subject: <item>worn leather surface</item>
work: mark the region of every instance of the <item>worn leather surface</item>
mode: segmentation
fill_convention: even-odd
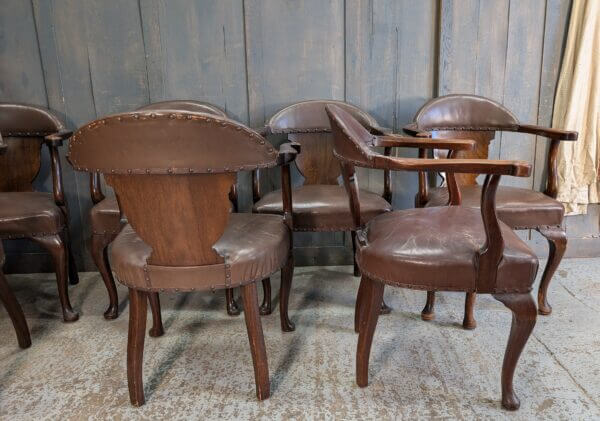
[[[267,277],[282,267],[287,260],[290,242],[289,230],[280,215],[231,214],[226,231],[213,247],[226,260],[223,264],[171,267],[146,264],[153,250],[138,236],[130,225],[126,225],[110,246],[110,253],[112,266],[120,282],[130,287],[148,290],[176,289],[181,290],[209,290],[246,284]]]
[[[121,230],[122,224],[117,201],[115,197],[108,197],[93,206],[90,212],[90,220],[93,234],[116,234]]]
[[[9,103],[0,103],[0,133],[4,136],[20,136],[24,135],[35,136],[42,136],[57,132],[64,129],[64,125],[60,120],[53,112],[46,108],[33,105]]]
[[[272,133],[299,133],[331,131],[329,120],[325,111],[325,105],[332,104],[338,106],[348,112],[362,124],[368,127],[376,127],[377,123],[375,119],[365,112],[353,105],[342,101],[328,100],[313,100],[300,102],[287,107],[275,114],[268,122],[268,127]]]
[[[348,196],[343,186],[335,185],[307,185],[293,189],[292,194],[294,231],[343,231],[355,229],[350,210]],[[391,210],[391,206],[387,201],[377,194],[361,189],[359,194],[361,207],[361,216],[365,222],[380,214]],[[254,205],[253,211],[258,213],[277,214],[283,214],[282,193],[278,190],[267,194]]]
[[[499,186],[496,195],[496,211],[499,219],[514,229],[521,228],[534,228],[540,226],[558,226],[562,224],[564,213],[564,208],[562,204],[540,192],[527,189],[505,186]],[[478,208],[480,205],[482,186],[478,185],[460,186],[462,206],[474,207]],[[448,203],[448,190],[444,187],[430,188],[426,207],[443,206]]]
[[[224,111],[214,105],[209,103],[190,100],[169,100],[167,101],[155,102],[138,108],[139,111],[146,110],[174,110],[207,113],[226,118],[228,117]]]
[[[426,131],[447,129],[464,130],[515,130],[519,123],[517,118],[507,109],[500,104],[487,98],[474,95],[457,94],[444,96],[430,100],[417,112],[414,119],[418,129]]]
[[[485,241],[485,233],[479,209],[456,206],[394,211],[372,219],[367,226],[367,246],[362,246],[357,242],[357,262],[362,272],[371,278],[381,280],[392,285],[425,290],[442,290],[475,291],[477,278],[477,256]],[[530,290],[538,267],[538,259],[532,250],[505,224],[500,222],[505,246],[504,254],[498,269],[496,292],[525,292]]]
[[[59,207],[55,204],[52,194],[39,192],[2,192],[0,195],[0,238],[13,238],[54,234],[58,233],[64,228],[64,217],[62,212]]]

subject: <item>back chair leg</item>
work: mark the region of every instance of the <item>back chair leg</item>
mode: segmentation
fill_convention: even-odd
[[[281,273],[280,302],[280,318],[282,331],[287,332],[295,331],[295,325],[289,319],[288,310],[289,300],[294,269],[294,258],[292,252],[290,251],[286,265],[282,268]]]
[[[368,384],[368,371],[370,352],[373,338],[380,312],[384,288],[384,284],[378,281],[373,280],[366,278],[363,274],[363,282],[366,282],[364,297],[361,306],[365,310],[361,310],[362,316],[360,322],[360,328],[357,351],[356,368],[357,383],[359,387],[366,387]]]
[[[91,251],[92,257],[101,275],[109,296],[109,305],[104,314],[105,319],[116,319],[118,316],[118,297],[115,283],[108,258],[107,247],[113,239],[102,235],[94,235],[93,233],[91,240]]]
[[[66,225],[64,233],[65,246],[67,250],[68,254],[68,259],[69,281],[71,285],[75,285],[79,283],[79,278],[75,259],[72,250],[72,238],[68,226]]]
[[[472,292],[467,292],[465,300],[465,310],[463,322],[463,328],[468,330],[472,330],[476,328],[476,321],[474,318],[474,309],[476,298],[476,293]]]
[[[355,333],[359,333],[360,329],[360,324],[363,317],[363,311],[365,307],[364,304],[365,292],[367,288],[367,281],[365,277],[362,277],[359,287],[356,300],[355,308],[355,312],[354,327]]]
[[[234,289],[232,288],[228,288],[225,290],[226,300],[226,306],[227,314],[230,316],[236,316],[240,314],[240,309],[235,299],[234,294]]]
[[[259,312],[257,290],[255,281],[247,285],[241,286],[241,291],[244,307],[244,312],[250,347],[254,368],[257,399],[262,400],[267,399],[270,395],[270,388],[268,366],[266,351],[262,327]]]
[[[538,312],[542,315],[550,315],[553,309],[547,300],[547,291],[551,280],[555,272],[561,261],[566,249],[567,243],[567,239],[565,230],[559,227],[540,227],[536,230],[547,239],[549,246],[549,254],[547,263],[543,273],[538,293]]]
[[[129,394],[132,405],[137,406],[143,405],[145,401],[143,386],[143,352],[145,336],[147,309],[147,292],[130,288],[129,290],[130,310],[128,338],[127,357],[127,371]]]
[[[70,303],[68,292],[68,255],[63,238],[58,234],[39,237],[32,237],[32,239],[49,251],[53,259],[55,267],[59,297],[62,309],[64,322],[73,322],[79,319],[78,313],[73,310]]]
[[[149,336],[154,337],[159,337],[163,335],[164,331],[162,322],[161,311],[159,296],[159,292],[151,292],[147,293],[151,309],[152,317],[153,321],[153,325],[149,332]]]
[[[520,405],[519,399],[515,393],[513,387],[513,378],[515,369],[523,349],[536,323],[536,306],[533,298],[529,293],[521,294],[494,294],[493,296],[511,310],[513,315],[511,328],[503,363],[501,380],[502,386],[502,403],[503,407],[509,410],[517,410]]]
[[[430,321],[434,319],[435,317],[434,307],[435,305],[435,291],[427,291],[427,300],[425,306],[422,311],[421,314],[421,319],[425,321]]]
[[[262,280],[263,294],[263,301],[260,307],[260,315],[269,315],[272,313],[271,296],[271,285],[270,278],[266,278]]]
[[[0,270],[0,298],[12,321],[16,334],[18,343],[20,348],[27,348],[31,346],[31,340],[29,330],[21,307],[16,299],[15,295],[10,288],[2,272]]]

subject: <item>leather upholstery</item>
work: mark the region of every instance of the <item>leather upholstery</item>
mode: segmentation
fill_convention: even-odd
[[[152,103],[138,108],[138,111],[147,110],[176,110],[183,111],[198,112],[210,114],[225,118],[229,117],[224,111],[209,103],[189,100],[170,100],[166,101]]]
[[[213,247],[219,255],[224,256],[225,263],[199,266],[162,266],[146,264],[153,249],[140,239],[130,225],[126,225],[110,246],[111,263],[121,282],[130,287],[146,290],[174,289],[183,291],[200,290],[208,290],[243,285],[269,276],[284,265],[288,257],[290,238],[289,230],[280,216],[242,213],[243,214],[231,214],[225,232]]]
[[[504,186],[499,186],[496,195],[496,211],[499,219],[514,229],[534,228],[540,226],[561,226],[564,215],[564,208],[562,204],[540,192],[526,189]],[[478,208],[480,205],[482,186],[478,185],[460,186],[462,200],[461,205]],[[446,187],[430,188],[426,207],[443,206],[448,203],[448,191]]]
[[[268,126],[271,133],[296,133],[327,132],[331,131],[329,120],[325,111],[325,105],[332,104],[338,106],[348,112],[362,124],[368,127],[377,127],[377,122],[370,115],[353,105],[345,102],[332,100],[313,100],[300,102],[287,107],[275,114],[268,122]]]
[[[55,204],[52,194],[39,192],[4,192],[0,194],[0,238],[14,238],[38,236],[56,234],[62,231],[65,223],[63,214],[59,207]]]
[[[396,211],[381,215],[370,221],[366,229],[366,237],[367,245],[362,245],[357,241],[357,261],[362,273],[373,279],[377,279],[392,285],[423,290],[441,290],[476,291],[478,253],[484,245],[486,239],[480,210],[459,206],[450,206]],[[532,250],[505,224],[500,222],[505,248],[498,272],[495,292],[526,292],[530,290],[538,267],[538,259]]]
[[[343,186],[335,185],[306,185],[292,190],[294,231],[343,231],[355,229],[350,209],[348,196]],[[360,189],[361,216],[365,222],[380,214],[391,210],[391,206],[387,201],[377,194]],[[283,208],[281,191],[277,190],[267,194],[254,205],[253,212],[272,214],[283,214]]]
[[[0,133],[4,136],[43,136],[64,130],[64,125],[54,113],[46,108],[32,105],[8,103],[0,103]]]
[[[117,201],[115,197],[107,197],[91,208],[90,217],[93,233],[94,234],[117,234],[121,229],[124,222],[121,221],[120,213]]]
[[[486,98],[474,95],[456,94],[458,95],[448,95],[430,100],[416,113],[414,120],[418,130],[428,131],[449,129],[450,130],[516,130],[519,124],[518,119],[507,109],[500,104]]]

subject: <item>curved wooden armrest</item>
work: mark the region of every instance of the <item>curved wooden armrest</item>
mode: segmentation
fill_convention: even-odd
[[[428,149],[468,150],[473,150],[477,145],[476,141],[469,139],[423,139],[415,137],[406,137],[395,135],[391,136],[384,136],[376,137],[373,142],[373,146],[382,147],[408,147]]]
[[[368,128],[370,133],[377,136],[389,135],[393,134],[393,130],[390,128],[375,126],[371,126],[369,127]]]
[[[416,123],[409,123],[403,127],[403,131],[407,134],[411,136],[422,138],[431,138],[431,133],[426,131],[422,131],[417,127]]]
[[[549,128],[533,125],[519,125],[517,129],[518,132],[533,134],[549,138],[549,139],[567,141],[574,141],[578,139],[578,131],[568,131],[559,129]]]
[[[64,129],[55,133],[48,135],[44,137],[44,141],[53,146],[62,146],[63,142],[63,140],[65,140],[71,137],[72,133],[72,131]]]
[[[53,195],[55,203],[59,206],[65,206],[64,191],[63,187],[62,172],[60,157],[58,150],[58,146],[62,145],[62,139],[58,140],[49,140],[48,141],[46,137],[46,143],[49,149],[51,161],[51,170],[53,182]]]
[[[382,169],[413,171],[427,171],[480,174],[508,175],[522,177],[528,177],[531,172],[531,165],[525,161],[507,160],[464,159],[427,159],[412,158],[390,157],[382,155],[375,155],[372,161],[372,167]]]

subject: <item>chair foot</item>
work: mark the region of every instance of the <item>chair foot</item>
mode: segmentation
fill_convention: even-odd
[[[285,266],[282,268],[281,273],[280,302],[280,318],[282,331],[287,332],[295,331],[295,325],[289,320],[288,309],[289,300],[294,268],[294,260],[293,255],[291,252]]]
[[[476,328],[477,324],[474,318],[474,307],[476,299],[476,293],[467,293],[465,301],[465,310],[463,322],[463,328],[466,330],[472,330]]]
[[[547,239],[549,246],[549,254],[547,263],[543,273],[538,292],[538,313],[542,315],[548,315],[552,313],[552,308],[547,299],[547,291],[551,280],[563,257],[566,250],[567,242],[566,232],[562,228],[556,227],[541,227],[536,230]]]
[[[118,305],[116,305],[110,304],[106,311],[103,314],[104,318],[108,320],[112,320],[117,318],[119,314],[118,311]]]
[[[128,334],[127,357],[127,369],[128,385],[131,404],[137,407],[142,406],[145,402],[142,373],[143,367],[143,352],[144,346],[147,311],[147,293],[143,291],[129,288],[130,312]]]
[[[384,285],[380,282],[369,279],[364,276],[361,282],[365,282],[364,292],[361,307],[365,308],[361,310],[362,316],[360,322],[360,330],[357,349],[356,370],[356,380],[359,387],[366,387],[368,384],[368,371],[370,352],[373,338],[380,312],[381,304],[383,297]]]
[[[161,310],[159,296],[158,292],[150,292],[152,293],[147,293],[151,309],[153,324],[152,328],[149,331],[149,337],[159,337],[164,335],[164,330],[162,322]]]
[[[435,316],[434,308],[435,306],[435,291],[427,291],[427,300],[425,306],[422,311],[421,314],[421,319],[425,321],[429,321],[434,320]]]
[[[380,310],[380,315],[386,315],[391,313],[392,309],[392,308],[387,305],[383,299],[382,300]]]
[[[227,314],[230,316],[236,316],[240,315],[241,311],[235,299],[234,294],[234,289],[232,288],[228,288],[225,290],[226,300],[226,306]]]
[[[255,376],[256,392],[258,400],[262,400],[267,399],[270,395],[270,387],[267,356],[262,327],[258,309],[258,301],[256,283],[255,282],[242,286],[241,290],[244,307],[244,314],[253,362]]]
[[[263,294],[263,301],[260,307],[259,311],[260,315],[269,315],[272,313],[271,294],[271,285],[270,278],[266,278],[262,280]]]
[[[533,297],[529,294],[518,294],[494,294],[493,296],[511,310],[513,315],[510,333],[502,367],[502,374],[501,378],[502,390],[502,404],[505,409],[510,410],[518,410],[520,403],[518,396],[514,393],[513,382],[514,372],[520,356],[535,325],[537,312]]]

